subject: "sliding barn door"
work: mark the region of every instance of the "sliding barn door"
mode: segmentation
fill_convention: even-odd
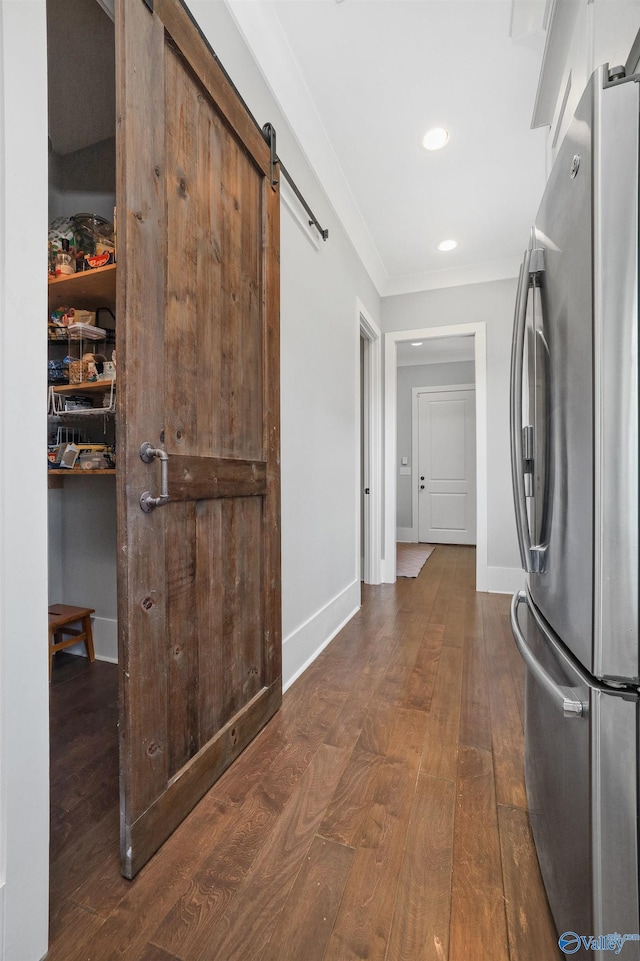
[[[116,13],[118,116],[118,580],[121,682],[121,830],[123,874],[133,876],[275,712],[281,701],[279,482],[279,196],[271,184],[270,149],[239,102],[185,9],[177,0],[119,0]]]

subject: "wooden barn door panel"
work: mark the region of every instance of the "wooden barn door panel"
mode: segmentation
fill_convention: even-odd
[[[119,605],[121,684],[121,828],[123,874],[133,876],[278,708],[281,697],[279,482],[279,196],[271,185],[268,147],[240,104],[184,8],[175,0],[155,0],[152,13],[144,0],[120,0],[117,9],[118,56],[118,447]],[[160,493],[160,462],[144,463],[138,452],[145,441],[167,453],[169,501],[146,514],[139,505],[142,492]]]

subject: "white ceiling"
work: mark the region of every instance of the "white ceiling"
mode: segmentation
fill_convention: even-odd
[[[382,294],[515,276],[545,182],[545,131],[530,129],[544,46],[544,33],[538,27],[545,4],[539,0],[514,0],[517,40],[510,37],[512,1],[504,0],[226,0],[263,71]],[[451,141],[444,150],[430,154],[420,145],[424,132],[437,124],[451,129]],[[459,247],[448,255],[435,249],[440,239],[457,238]],[[323,210],[314,211],[322,223]]]

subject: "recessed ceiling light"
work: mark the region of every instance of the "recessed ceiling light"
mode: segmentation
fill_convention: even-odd
[[[425,149],[432,151],[441,149],[447,144],[450,138],[450,134],[448,130],[442,127],[435,127],[430,130],[424,135],[422,143]]]
[[[451,239],[447,239],[442,241],[437,245],[437,249],[444,252],[451,251],[457,247],[457,241]]]
[[[411,346],[415,347],[420,346],[424,343],[421,341],[417,341],[419,342],[411,342]]]

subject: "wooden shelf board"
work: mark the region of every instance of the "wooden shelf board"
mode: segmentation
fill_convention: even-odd
[[[63,395],[80,394],[103,394],[111,392],[112,380],[102,381],[83,382],[76,384],[62,385],[53,387],[54,393]]]
[[[48,284],[48,302],[50,311],[63,306],[69,306],[92,310],[103,307],[114,308],[116,297],[116,263],[102,267],[66,276],[50,278]]]
[[[117,469],[94,469],[72,468],[48,468],[48,476],[76,476],[111,475],[115,475]]]

